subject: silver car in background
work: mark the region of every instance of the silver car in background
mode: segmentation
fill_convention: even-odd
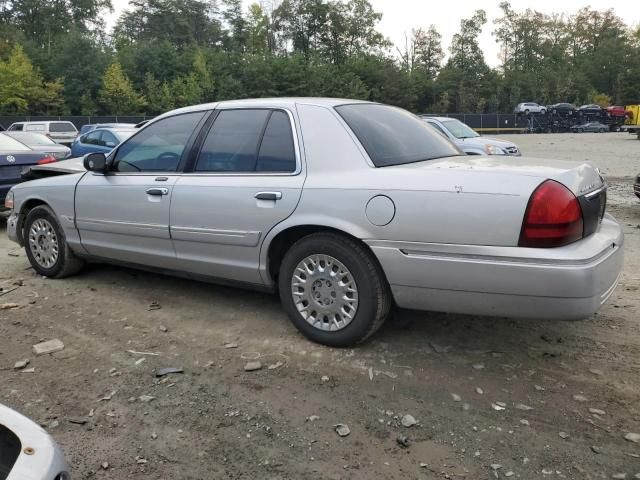
[[[107,155],[95,152],[84,157],[85,171],[30,181],[13,187],[7,198],[9,237],[23,246],[36,273],[57,279],[79,272],[86,261],[97,260],[124,264],[196,278],[246,285],[279,293],[282,304],[295,326],[311,340],[333,346],[348,346],[364,341],[382,325],[392,307],[499,316],[559,319],[585,318],[596,312],[617,286],[623,259],[622,227],[606,212],[606,184],[592,164],[498,156],[468,156],[416,116],[396,107],[353,100],[302,98],[219,102],[180,109],[159,116]]]
[[[57,143],[45,135],[40,133],[13,131],[8,131],[3,133],[17,140],[26,145],[33,150],[51,155],[53,157],[57,160],[63,160],[71,156],[71,149],[64,145]]]
[[[546,114],[547,108],[534,102],[524,102],[517,105],[514,109],[514,113],[525,113],[523,114],[535,113]]]
[[[436,117],[422,116],[421,118],[434,128],[441,134],[454,143],[468,155],[502,155],[519,156],[522,154],[514,143],[508,141],[482,136],[463,122],[453,118],[443,117]]]
[[[29,419],[0,403],[0,479],[5,480],[70,480],[67,464],[59,447],[44,429]]]

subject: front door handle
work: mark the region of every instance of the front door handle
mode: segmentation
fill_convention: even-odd
[[[168,195],[169,191],[168,188],[150,188],[146,190],[147,195],[157,196],[161,196]]]
[[[282,192],[259,192],[255,194],[255,198],[259,200],[272,200],[274,201],[282,199]]]

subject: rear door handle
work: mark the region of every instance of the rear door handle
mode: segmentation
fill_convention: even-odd
[[[146,190],[147,195],[157,196],[161,196],[168,195],[169,190],[167,189],[169,188],[150,188]]]
[[[272,200],[274,201],[282,199],[282,192],[259,192],[255,194],[255,198],[259,200]]]

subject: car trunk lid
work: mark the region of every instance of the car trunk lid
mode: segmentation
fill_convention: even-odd
[[[533,189],[547,180],[555,180],[568,188],[577,198],[583,213],[584,229],[584,238],[597,230],[605,212],[607,199],[606,184],[596,167],[588,162],[577,162],[557,160],[503,156],[459,156],[400,166],[398,168],[415,168],[427,170],[435,169],[448,171],[467,172],[473,171],[487,175],[498,181],[490,182],[484,182],[478,181],[473,187],[473,191],[490,194],[515,193],[511,185],[513,177],[528,177],[532,180]],[[521,193],[527,196],[527,191]],[[491,185],[486,188],[482,185]],[[451,184],[452,189],[457,188]]]
[[[521,157],[517,158],[509,156],[458,156],[421,163],[425,168],[467,170],[479,171],[494,174],[504,174],[520,176],[538,177],[542,180],[547,179],[557,180],[571,190],[578,197],[587,194],[604,186],[604,181],[596,167],[589,162],[578,162]]]
[[[47,156],[46,154],[38,152],[31,152],[0,153],[0,183],[5,184],[18,180],[20,180],[22,171],[25,167],[36,164],[38,161]]]

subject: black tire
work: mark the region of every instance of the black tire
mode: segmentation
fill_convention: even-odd
[[[546,108],[545,110],[544,108],[540,110],[540,114],[542,115],[546,114]]]
[[[530,109],[525,109],[524,113],[526,114],[524,115],[528,115],[530,111],[528,110]]]
[[[34,270],[41,275],[51,278],[63,278],[77,273],[84,267],[84,261],[77,257],[71,250],[67,244],[65,235],[53,211],[47,205],[42,205],[34,208],[28,213],[24,225],[24,235],[23,233],[26,254]],[[30,239],[30,234],[32,227],[39,220],[43,220],[51,226],[56,238],[58,250],[57,260],[49,266],[42,265],[36,258],[31,246]]]
[[[392,296],[384,274],[375,257],[362,245],[346,236],[329,232],[310,235],[299,240],[286,253],[281,265],[278,284],[280,297],[283,307],[298,330],[312,341],[332,347],[349,347],[363,342],[380,328],[388,316],[392,305]],[[340,330],[328,331],[317,328],[309,323],[298,310],[294,301],[291,283],[297,267],[304,259],[313,255],[328,255],[344,265],[353,278],[358,292],[358,302],[355,314],[350,322]]]
[[[581,128],[578,128],[577,131],[578,133],[582,133],[585,131]]]

